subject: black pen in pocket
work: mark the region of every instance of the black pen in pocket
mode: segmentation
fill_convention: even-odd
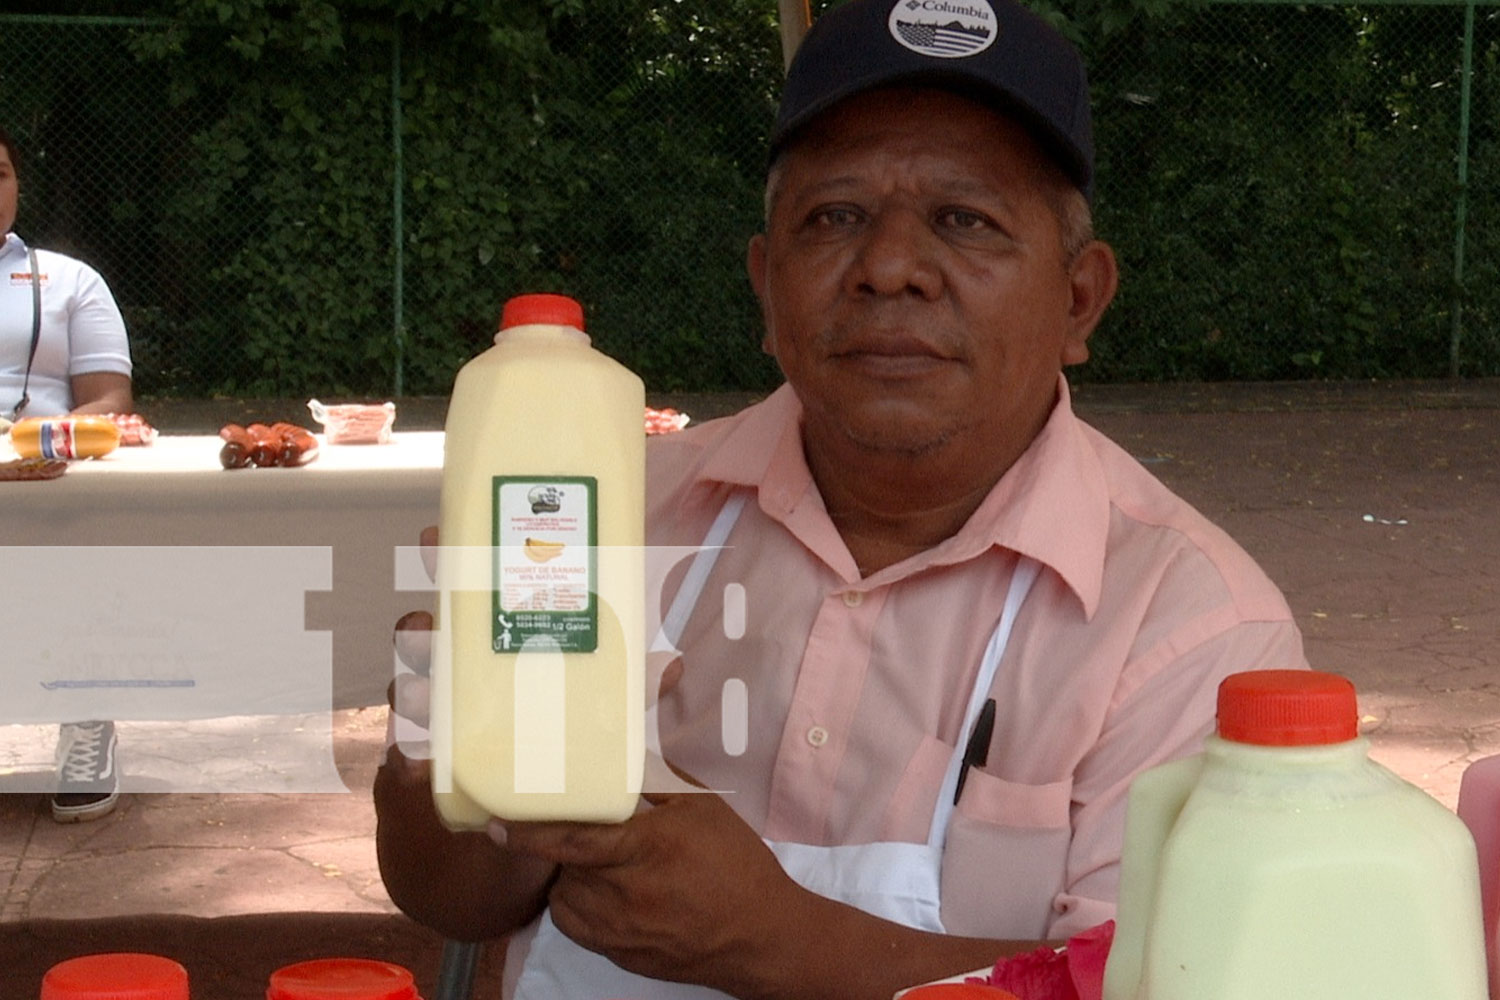
[[[965,749],[956,785],[953,802],[956,806],[963,791],[969,769],[974,766],[984,766],[987,762],[990,744],[993,732],[996,709],[996,700],[990,697],[985,703],[976,721]]]

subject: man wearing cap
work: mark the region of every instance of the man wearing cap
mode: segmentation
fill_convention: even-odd
[[[1074,934],[1113,917],[1126,790],[1140,770],[1196,751],[1211,726],[1217,683],[1240,670],[1307,665],[1284,598],[1240,548],[1072,413],[1062,367],[1086,360],[1088,339],[1117,287],[1114,254],[1089,231],[1092,149],[1086,82],[1078,53],[1038,18],[1006,0],[851,0],[814,24],[792,65],[771,142],[766,231],[750,242],[748,269],[786,386],[740,415],[652,441],[648,455],[650,544],[702,547],[697,563],[672,593],[665,632],[680,653],[680,681],[663,689],[658,723],[664,759],[715,793],[650,793],[649,807],[619,826],[493,822],[490,837],[447,835],[431,816],[424,769],[395,752],[377,780],[382,872],[397,904],[453,938],[508,936],[506,996],[529,998],[887,998],[898,988],[990,965],[999,957]]]

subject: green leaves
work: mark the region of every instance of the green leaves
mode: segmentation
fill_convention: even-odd
[[[770,105],[775,36],[764,16],[706,21],[694,4],[661,3],[639,18],[640,4],[620,0],[437,4],[406,0],[401,9],[402,238],[407,392],[445,393],[458,364],[488,344],[503,299],[526,290],[564,290],[585,299],[596,342],[662,387],[729,388],[765,384],[771,377],[756,351],[754,306],[742,273],[743,243],[757,223],[761,166],[756,157],[732,155],[735,145],[758,150]],[[324,17],[328,4],[299,4],[294,18],[317,38],[371,38],[310,73],[298,65],[303,50],[270,22],[288,6],[244,0],[211,32],[202,29],[182,72],[192,76],[226,49],[258,60],[255,71],[222,81],[218,97],[229,111],[212,127],[201,190],[248,197],[247,214],[263,219],[213,274],[220,292],[243,303],[222,340],[239,344],[244,361],[237,391],[311,392],[337,371],[358,391],[380,392],[392,376],[388,306],[394,263],[389,89],[390,35],[381,40],[380,4],[342,4],[336,18]],[[747,79],[761,81],[749,107],[734,96]],[[258,175],[247,189],[237,171],[248,158]],[[224,207],[223,195],[197,203]]]
[[[1456,89],[1445,85],[1458,62],[1458,8],[1219,6],[1176,12],[1161,24],[1137,26],[1095,52],[1090,67],[1099,158],[1098,229],[1122,257],[1122,292],[1093,340],[1093,359],[1078,375],[1097,380],[1438,377],[1447,374],[1456,206],[1453,153],[1459,143]],[[1474,151],[1470,164],[1491,178],[1470,183],[1471,253],[1477,263],[1500,255],[1493,162]],[[1475,334],[1466,349],[1475,366],[1494,363],[1496,348],[1480,317],[1494,316],[1490,293],[1469,282],[1465,307]],[[1476,93],[1496,94],[1500,80],[1491,75]]]
[[[644,374],[652,389],[764,389],[778,377],[758,348],[759,320],[743,269],[744,241],[759,225],[764,143],[782,78],[774,0],[143,0],[162,20],[129,28],[0,26],[0,89],[11,126],[36,146],[21,212],[29,233],[89,249],[116,287],[140,352],[140,392],[388,395],[399,355],[407,392],[445,393],[459,364],[488,345],[502,301],[519,292],[554,289],[583,299],[597,343]],[[1465,278],[1454,279],[1461,7],[1204,4],[1194,0],[1035,0],[1036,9],[1078,42],[1090,67],[1098,155],[1097,230],[1118,249],[1124,281],[1079,376],[1099,380],[1419,376],[1444,374],[1456,304],[1464,311],[1466,372],[1500,372],[1500,14],[1480,12],[1475,62]],[[65,40],[45,59],[33,48],[48,31]],[[404,261],[401,314],[396,313],[397,256]],[[815,16],[836,4],[812,0]]]

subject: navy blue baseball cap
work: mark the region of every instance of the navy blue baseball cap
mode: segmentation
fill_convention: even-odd
[[[847,98],[882,86],[927,85],[948,89],[1007,113],[1027,127],[1066,174],[1091,201],[1093,182],[1093,144],[1087,80],[1081,56],[1069,41],[1034,13],[1011,0],[853,0],[818,17],[803,40],[788,71],[781,106],[770,136],[771,162],[816,117]]]

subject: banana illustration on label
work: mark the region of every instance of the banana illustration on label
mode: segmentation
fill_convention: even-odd
[[[565,547],[565,543],[535,538],[527,537],[524,543],[524,552],[528,559],[538,563],[543,563],[556,558],[562,553]]]

